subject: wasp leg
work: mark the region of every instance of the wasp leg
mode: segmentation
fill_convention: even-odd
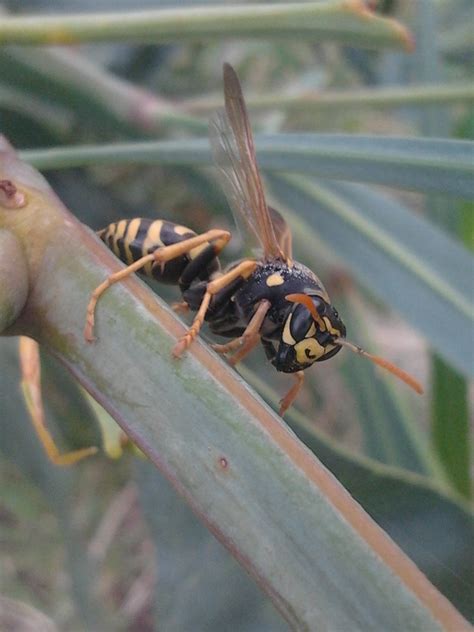
[[[178,282],[180,290],[182,294],[188,290],[194,280],[199,276],[202,280],[210,278],[207,268],[218,256],[229,241],[231,237],[230,233],[224,231],[220,231],[223,235],[211,241],[208,246],[201,249],[197,254],[190,252],[191,260],[186,266],[181,275]],[[216,272],[220,271],[220,267],[218,264]]]
[[[74,464],[80,460],[97,452],[97,447],[86,448],[61,454],[46,426],[41,390],[41,376],[38,344],[32,339],[22,336],[19,340],[19,351],[22,376],[21,385],[24,398],[35,430],[45,450],[48,457],[53,464],[60,466],[65,466]]]
[[[279,413],[282,417],[284,414],[292,404],[301,388],[303,384],[304,380],[304,371],[299,371],[292,374],[297,381],[280,402],[280,406]]]
[[[186,301],[182,301],[180,302],[176,302],[171,305],[171,308],[177,313],[185,313],[189,312],[190,308],[187,302]]]
[[[258,264],[252,260],[245,260],[221,276],[207,284],[205,293],[198,311],[191,326],[186,333],[178,342],[173,349],[173,356],[177,358],[189,347],[199,332],[205,319],[206,313],[209,307],[210,302],[213,296],[235,280],[240,277],[247,278],[253,273]]]
[[[253,350],[257,345],[259,341],[260,337],[258,333],[251,336],[244,340],[240,349],[230,357],[228,362],[231,366],[235,366],[239,362]]]
[[[207,232],[171,245],[161,247],[149,254],[142,257],[122,270],[107,277],[93,292],[87,307],[86,323],[84,331],[84,336],[87,342],[94,342],[94,334],[95,314],[96,305],[101,295],[112,285],[126,278],[141,269],[149,262],[160,263],[163,268],[166,262],[188,253],[194,248],[199,246],[209,241],[215,241],[228,243],[231,234],[227,231],[214,229]]]
[[[220,353],[226,353],[230,351],[237,350],[228,362],[233,366],[245,357],[258,343],[260,339],[259,332],[267,313],[272,304],[267,300],[262,300],[259,304],[247,327],[241,336],[233,340],[226,344],[212,345],[214,350]]]

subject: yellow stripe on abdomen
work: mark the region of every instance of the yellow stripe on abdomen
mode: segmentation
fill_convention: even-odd
[[[126,240],[124,240],[124,249],[127,262],[129,265],[133,263],[135,259],[134,258],[130,248],[130,244],[134,241],[136,237],[141,224],[141,218],[136,218],[131,220],[128,227]]]
[[[142,252],[143,256],[147,255],[150,250],[154,250],[158,247],[165,246],[161,238],[161,233],[163,225],[163,220],[154,220],[151,224],[147,232],[147,236],[143,242],[142,248]],[[145,265],[144,270],[145,274],[151,277],[152,275],[152,270],[153,262],[150,262]]]
[[[113,230],[113,240],[112,249],[115,255],[120,258],[120,251],[118,245],[118,241],[123,238],[127,223],[127,220],[121,220],[115,224],[114,223]]]

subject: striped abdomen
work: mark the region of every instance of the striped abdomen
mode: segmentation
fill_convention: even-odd
[[[139,218],[121,220],[108,226],[97,234],[119,259],[128,265],[160,248],[180,242],[195,236],[195,232],[186,227],[163,220],[155,220]],[[162,269],[161,264],[147,263],[141,271],[145,275],[164,283],[177,284],[186,268],[208,245],[207,243],[193,249],[188,253],[165,263]],[[199,278],[205,279],[220,267],[215,257],[204,269],[200,271]]]

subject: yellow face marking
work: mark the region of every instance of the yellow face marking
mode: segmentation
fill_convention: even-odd
[[[307,338],[297,343],[294,347],[297,361],[301,364],[306,364],[310,362],[314,362],[316,360],[320,357],[324,355],[325,349],[313,338]]]
[[[327,329],[329,332],[331,334],[335,336],[340,336],[340,331],[334,328],[331,323],[328,317],[324,316],[326,317],[323,317],[323,321],[325,322]]]
[[[189,234],[188,233],[194,234],[194,231],[184,226],[180,225],[175,225],[174,228],[174,232],[179,235]]]
[[[305,338],[309,338],[314,336],[316,333],[316,327],[314,322],[313,322],[310,327],[308,331],[305,336]]]
[[[134,260],[133,256],[130,249],[130,243],[134,241],[138,232],[141,222],[140,218],[136,218],[130,221],[127,233],[127,238],[124,245],[125,247],[126,258],[128,264],[132,264]]]
[[[277,273],[275,273],[271,275],[266,279],[266,283],[268,287],[278,286],[284,283],[284,279],[281,274]]]
[[[282,339],[285,344],[290,345],[295,345],[295,340],[292,335],[290,329],[291,315],[289,315],[285,322],[284,328],[282,334]]]

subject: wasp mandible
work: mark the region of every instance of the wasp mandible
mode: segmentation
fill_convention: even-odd
[[[179,285],[183,300],[179,306],[196,312],[192,325],[174,347],[173,356],[177,358],[189,347],[206,320],[213,334],[232,339],[228,343],[212,345],[217,352],[230,355],[229,360],[232,365],[243,359],[258,343],[262,344],[267,357],[276,370],[294,375],[295,383],[279,404],[281,416],[290,407],[303,383],[304,371],[315,363],[330,359],[345,347],[368,358],[389,371],[420,393],[423,389],[414,378],[385,359],[375,356],[346,340],[346,328],[319,278],[307,267],[293,260],[291,233],[283,217],[274,209],[268,206],[256,158],[255,146],[240,82],[234,69],[226,63],[223,70],[224,78],[225,111],[219,112],[210,120],[210,139],[219,178],[237,223],[262,251],[259,257],[243,259],[221,270],[218,256],[231,237],[230,232],[215,229],[200,235],[185,227],[167,221],[136,218],[113,223],[98,233],[100,237],[128,267],[108,277],[94,292],[88,305],[85,338],[93,341],[94,317],[96,304],[100,296],[108,287],[135,272],[140,272],[159,281]]]

